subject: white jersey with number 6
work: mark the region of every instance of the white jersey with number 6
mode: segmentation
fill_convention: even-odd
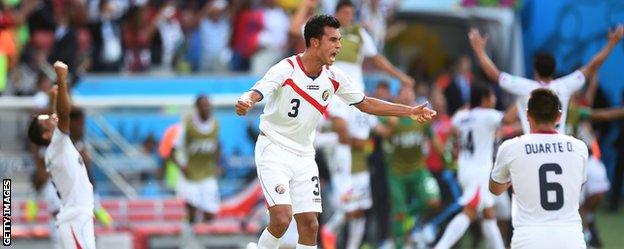
[[[588,155],[588,150],[584,142],[569,136],[557,134],[531,133],[506,141],[500,146],[494,167],[491,176],[492,180],[501,184],[511,182],[514,191],[512,209],[512,222],[515,230],[536,227],[566,227],[581,230],[581,220],[578,210],[582,184],[586,181],[586,170]]]

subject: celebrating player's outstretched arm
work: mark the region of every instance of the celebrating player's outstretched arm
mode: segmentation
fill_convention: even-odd
[[[437,112],[427,107],[428,103],[424,103],[416,106],[408,106],[406,105],[393,103],[367,96],[360,103],[353,105],[363,112],[380,116],[395,116],[410,117],[419,122],[426,122],[432,119],[436,116]],[[237,115],[246,115],[256,103],[262,99],[261,95],[255,91],[250,91],[243,94],[238,100],[235,106]]]
[[[68,74],[68,66],[62,62],[58,61],[54,63],[54,67],[57,77],[57,86],[58,86],[56,102],[56,112],[58,116],[58,128],[63,132],[67,134],[69,133],[70,119],[71,106],[71,102],[68,91],[68,87],[66,82],[66,78]]]
[[[482,36],[477,29],[471,29],[468,35],[471,46],[482,68],[489,79],[495,82],[499,82],[500,71],[487,54],[484,47],[487,45],[488,36]],[[624,35],[624,26],[620,23],[614,30],[610,30],[608,34],[607,43],[603,49],[594,56],[591,61],[579,70],[587,77],[593,76],[609,55],[617,43],[621,40]]]

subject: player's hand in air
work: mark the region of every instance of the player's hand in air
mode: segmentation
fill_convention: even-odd
[[[404,75],[398,79],[400,80],[402,86],[407,87],[413,88],[414,84],[415,86],[415,81],[413,77],[406,75]]]
[[[246,115],[253,106],[253,101],[251,100],[247,97],[243,96],[237,100],[235,107],[237,115],[241,116]]]
[[[425,106],[429,105],[428,104],[428,102],[423,103],[423,104],[412,107],[410,118],[419,122],[423,123],[432,120],[437,114],[437,112]]]
[[[60,61],[56,61],[54,64],[54,68],[58,79],[65,80],[67,76],[68,72],[68,66],[62,62]]]
[[[487,34],[485,37],[481,35],[477,28],[472,28],[468,34],[468,39],[469,37],[470,44],[474,51],[481,51],[485,50],[485,47],[487,43],[488,38]]]
[[[624,25],[620,24],[617,24],[619,25],[613,30],[610,29],[608,35],[608,39],[609,43],[615,44],[619,42],[624,36]]]

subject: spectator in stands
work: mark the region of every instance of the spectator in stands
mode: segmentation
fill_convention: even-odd
[[[150,46],[152,41],[153,35],[156,30],[156,25],[159,21],[158,20],[163,17],[163,10],[159,11],[155,18],[156,21],[148,21],[147,10],[147,6],[144,5],[140,6],[131,6],[125,19],[122,23],[122,38],[125,51],[125,58],[124,67],[131,72],[137,72],[146,71],[151,66],[151,57]]]
[[[3,93],[8,87],[17,88],[17,85],[11,86],[7,84],[9,73],[13,72],[18,64],[20,45],[16,30],[25,22],[26,18],[34,9],[36,2],[32,0],[24,0],[20,8],[12,8],[8,2],[4,1],[0,2],[0,67],[2,67],[0,70],[0,93]],[[20,81],[15,81],[16,85]]]
[[[228,42],[230,38],[230,30],[231,26],[226,12],[227,4],[226,0],[215,0],[207,2],[202,10],[201,21],[200,19],[199,29],[201,44],[201,55],[199,67],[201,71],[222,71],[227,69],[227,64],[231,58],[231,52],[228,46]]]
[[[232,57],[230,64],[230,69],[234,71],[248,71],[250,68],[250,57],[258,50],[258,37],[262,29],[262,14],[260,10],[252,8],[252,0],[239,0],[234,7],[232,19],[233,30],[231,39]]]
[[[168,71],[172,69],[174,57],[179,48],[181,48],[184,40],[184,37],[180,23],[176,17],[177,9],[175,2],[170,0],[164,6],[160,18],[156,20],[157,30],[159,35],[155,36],[154,40],[159,41],[153,44],[152,55],[152,62],[156,65],[160,65],[160,70],[166,70]]]
[[[218,138],[219,130],[219,123],[212,114],[211,104],[209,98],[205,95],[200,95],[196,100],[194,113],[184,118],[177,138],[174,150],[172,153],[175,164],[179,165],[184,175],[184,179],[179,179],[177,189],[178,194],[186,200],[190,221],[195,223],[196,211],[200,211],[203,215],[204,220],[208,221],[214,218],[219,210],[220,201],[219,190],[217,183],[217,178],[220,173],[219,161],[220,149]],[[175,151],[180,151],[186,158],[181,158]]]
[[[437,86],[443,91],[444,95],[447,100],[448,114],[453,115],[458,110],[466,105],[470,95],[470,86],[473,78],[471,70],[472,66],[472,61],[465,54],[456,59],[451,67],[451,72],[448,74],[444,74],[437,78]]]
[[[94,72],[115,72],[120,70],[123,57],[121,39],[121,15],[115,2],[111,0],[100,0],[98,6],[98,11],[96,15],[92,17],[92,21],[89,25],[90,33],[92,41],[91,46],[91,70]]]
[[[289,17],[285,11],[276,4],[276,0],[263,0],[261,9],[262,17],[262,28],[257,37],[258,49],[251,57],[250,65],[251,73],[255,75],[262,75],[273,65],[283,58],[288,40],[288,33],[290,21]]]
[[[77,29],[76,29],[82,15],[86,15],[84,7],[76,1],[68,3],[59,3],[54,6],[54,14],[56,26],[54,33],[54,42],[48,58],[48,63],[52,64],[56,61],[63,61],[68,65],[70,74],[68,79],[70,86],[73,85],[78,77],[80,70],[77,70],[78,64],[78,46]]]

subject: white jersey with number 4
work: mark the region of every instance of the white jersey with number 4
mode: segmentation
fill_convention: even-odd
[[[526,112],[529,98],[532,91],[538,88],[546,88],[552,90],[557,94],[562,105],[562,110],[561,121],[557,129],[560,134],[565,134],[565,127],[569,100],[571,95],[585,84],[585,77],[583,73],[578,70],[566,76],[554,80],[548,83],[544,83],[505,73],[501,73],[499,77],[499,83],[502,88],[511,93],[519,97],[518,107],[519,115],[522,125],[524,133],[527,134],[530,130]]]
[[[586,168],[588,156],[588,150],[584,142],[569,136],[558,134],[530,133],[504,142],[499,149],[491,176],[493,181],[503,184],[511,181],[514,192],[512,208],[512,223],[515,230],[538,227],[566,227],[581,230],[581,219],[578,211],[582,184],[586,181]]]
[[[251,89],[259,93],[267,100],[263,113],[260,117],[260,130],[273,142],[299,155],[314,155],[313,142],[317,125],[322,114],[326,112],[327,107],[333,95],[337,95],[343,102],[351,105],[359,103],[364,100],[364,95],[340,69],[332,66],[323,66],[321,72],[318,77],[312,78],[305,69],[299,56],[295,55],[285,59],[272,67]]]
[[[461,148],[459,152],[458,162],[460,178],[464,175],[468,177],[478,176],[487,179],[488,175],[492,167],[494,154],[493,150],[494,146],[496,129],[500,126],[503,117],[503,113],[494,109],[488,108],[481,108],[477,107],[469,110],[462,110],[456,113],[452,119],[452,124],[459,132]]]

